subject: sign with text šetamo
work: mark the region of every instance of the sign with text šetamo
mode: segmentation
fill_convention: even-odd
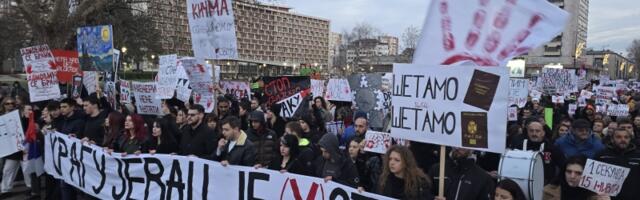
[[[455,68],[443,66],[437,67],[427,67],[415,64],[394,64],[393,72],[394,76],[392,95],[392,125],[391,136],[414,141],[500,153],[504,152],[506,134],[508,93],[509,76],[508,68],[500,67],[465,67]]]
[[[223,167],[220,163],[198,158],[173,155],[159,154],[152,155],[146,154],[135,156],[131,155],[124,157],[117,153],[106,154],[101,147],[84,143],[79,140],[60,133],[47,133],[45,137],[45,169],[47,173],[77,188],[83,192],[101,199],[236,199],[240,200],[251,199],[272,199],[276,200],[303,199],[321,200],[346,199],[392,199],[386,197],[366,192],[360,193],[356,189],[330,181],[325,183],[323,179],[264,169],[255,169],[251,167],[231,166]]]

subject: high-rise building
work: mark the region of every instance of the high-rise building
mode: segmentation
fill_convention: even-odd
[[[150,1],[148,8],[147,8],[155,28],[157,29],[162,37],[157,39],[163,50],[168,53],[175,53],[182,56],[187,56],[192,55],[191,40],[189,29],[188,20],[186,13],[186,0],[167,0],[163,1]]]
[[[328,54],[329,58],[328,59],[328,63],[329,69],[332,69],[335,64],[337,61],[339,54],[340,46],[342,43],[342,39],[341,34],[333,32],[331,32],[329,38],[329,49]]]
[[[570,14],[568,21],[562,33],[553,39],[548,43],[538,48],[534,49],[527,54],[523,56],[526,60],[526,75],[538,75],[546,65],[561,65],[565,68],[582,68],[586,61],[583,55],[586,48],[589,7],[589,0],[548,0],[550,2],[566,11]],[[589,78],[600,72],[596,69],[587,69]],[[576,53],[580,54],[576,58]]]

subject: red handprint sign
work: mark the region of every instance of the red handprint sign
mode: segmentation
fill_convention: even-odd
[[[413,62],[418,64],[449,65],[471,64],[481,66],[504,66],[508,60],[524,53],[548,41],[561,32],[569,16],[566,12],[545,0],[474,0],[470,1],[432,0],[423,28],[424,30],[415,54]]]

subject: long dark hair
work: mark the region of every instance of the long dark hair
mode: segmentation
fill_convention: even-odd
[[[513,200],[527,200],[524,194],[524,193],[520,187],[517,183],[510,179],[503,179],[497,184],[497,188],[500,188],[505,190],[509,192],[513,198]]]
[[[386,186],[386,183],[389,176],[395,176],[390,172],[389,163],[390,155],[393,151],[399,154],[404,167],[402,170],[404,183],[404,193],[406,198],[410,199],[415,198],[419,196],[419,190],[422,186],[426,186],[427,188],[431,188],[431,182],[427,175],[418,166],[413,154],[409,149],[410,148],[403,146],[395,145],[390,147],[384,156],[384,164],[382,173],[379,179],[379,191],[383,191]]]
[[[565,173],[568,166],[571,165],[578,165],[583,167],[583,172],[588,158],[582,155],[574,156],[568,158],[565,162],[560,174],[556,180],[552,184],[561,186],[561,199],[587,199],[595,194],[589,190],[579,187],[570,187],[567,182]]]
[[[105,138],[102,145],[105,147],[108,147],[116,140],[123,129],[125,120],[125,116],[122,114],[116,111],[113,112],[109,113],[108,118],[109,123],[105,125],[107,125],[105,132],[106,133]]]
[[[174,133],[169,132],[172,130],[168,128],[169,126],[167,121],[161,118],[158,118],[153,121],[152,126],[153,126],[152,129],[157,125],[161,132],[160,139],[161,142],[164,143],[175,141],[174,134]]]
[[[326,102],[324,98],[320,96],[316,97],[315,97],[313,101],[313,105],[315,108],[315,101],[319,99],[320,101],[321,99],[321,103],[322,109],[328,110],[327,109],[327,107]]]

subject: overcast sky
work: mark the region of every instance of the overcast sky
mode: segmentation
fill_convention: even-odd
[[[331,31],[336,32],[342,32],[342,30],[349,30],[359,22],[366,22],[378,28],[384,33],[401,38],[402,33],[406,27],[413,25],[420,28],[423,22],[429,0],[279,0],[280,4],[285,4],[291,7],[298,13],[319,17],[331,20]],[[587,48],[601,49],[605,48],[618,52],[622,52],[626,55],[626,49],[634,38],[640,39],[640,0],[591,0],[590,5],[588,41]]]

